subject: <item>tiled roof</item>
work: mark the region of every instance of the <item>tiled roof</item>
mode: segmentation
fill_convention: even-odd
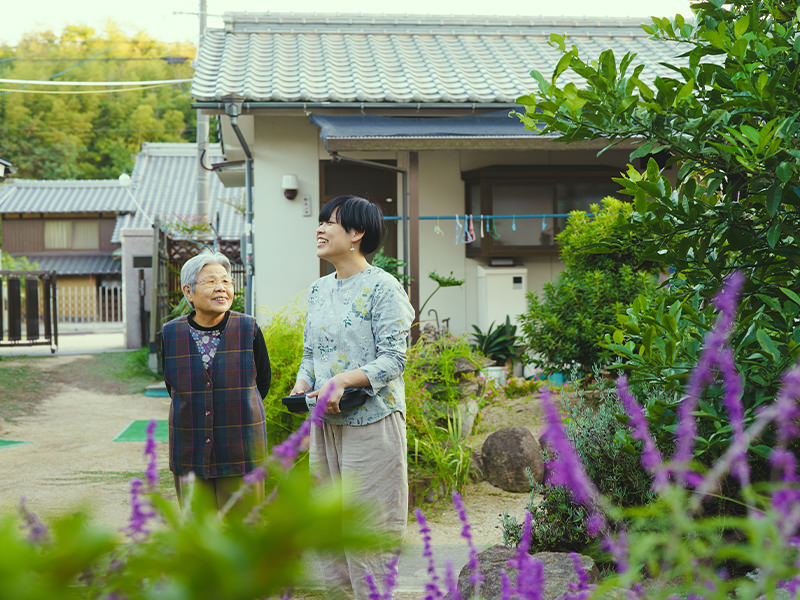
[[[152,223],[147,219],[158,217],[162,223],[193,224],[196,209],[197,183],[199,164],[196,145],[191,143],[144,143],[136,160],[129,189],[139,203],[145,214],[140,209],[134,214],[121,216],[117,221],[111,242],[120,242],[120,230],[127,227],[148,228]],[[235,208],[244,205],[244,188],[224,188],[215,174],[209,173],[208,183],[209,213],[212,224],[216,225],[216,213],[220,215],[219,234],[224,240],[240,239],[243,229],[243,214]],[[206,166],[223,160],[219,145],[210,145],[208,155],[204,160]]]
[[[135,205],[117,180],[26,180],[17,179],[0,189],[0,213],[76,213],[111,212],[120,213],[135,210]]]
[[[39,270],[55,271],[57,275],[84,275],[121,274],[121,260],[110,255],[45,255],[27,254],[26,256],[31,263],[36,263]]]
[[[494,104],[513,103],[518,96],[533,91],[535,84],[529,73],[534,68],[549,76],[561,55],[547,43],[551,33],[566,34],[567,46],[576,45],[585,58],[597,58],[601,51],[611,47],[619,58],[626,52],[637,52],[637,61],[645,63],[650,76],[667,71],[657,63],[674,59],[680,50],[670,43],[651,40],[642,29],[639,20],[594,18],[475,17],[327,15],[227,13],[224,29],[209,29],[199,49],[191,91],[197,101],[221,101],[228,96],[256,102],[457,103]],[[562,83],[572,80],[569,74],[563,74]]]

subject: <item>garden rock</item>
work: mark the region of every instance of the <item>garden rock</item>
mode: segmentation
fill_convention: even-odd
[[[501,428],[488,436],[481,449],[481,462],[485,479],[494,486],[510,492],[527,492],[531,490],[531,484],[526,474],[526,468],[529,468],[534,479],[538,484],[542,481],[544,470],[540,444],[527,428],[517,426]]]
[[[486,600],[499,600],[502,596],[500,572],[504,570],[513,584],[516,578],[515,570],[506,563],[516,556],[517,550],[503,545],[496,545],[478,554],[479,568],[484,577],[479,590],[480,597]],[[569,553],[542,552],[531,555],[533,559],[542,563],[545,583],[541,598],[545,600],[555,600],[569,590],[569,583],[578,584],[578,576],[575,571],[573,561]],[[473,573],[467,565],[462,568],[458,578],[458,587],[462,598],[473,598],[473,590],[468,578]],[[579,554],[584,569],[589,575],[589,581],[596,584],[600,579],[600,573],[592,558]]]

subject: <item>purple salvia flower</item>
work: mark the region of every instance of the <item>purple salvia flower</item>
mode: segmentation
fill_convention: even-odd
[[[427,571],[429,578],[425,585],[426,593],[425,600],[435,600],[443,597],[439,584],[439,579],[436,570],[431,543],[430,529],[422,511],[417,507],[414,514],[419,525],[419,530],[423,543],[423,555],[428,561]]]
[[[529,551],[532,534],[532,513],[527,511],[522,534],[515,557],[508,561],[507,565],[516,570],[516,584],[504,593],[508,593],[511,597],[516,596],[522,600],[541,600],[544,586],[543,565],[530,556]]]
[[[601,548],[609,553],[613,558],[617,567],[617,571],[622,574],[628,572],[628,558],[629,554],[627,541],[627,537],[624,531],[620,531],[615,538],[608,532],[604,537],[601,543]]]
[[[131,479],[131,488],[130,492],[131,498],[131,513],[128,526],[124,529],[134,541],[144,538],[150,532],[146,526],[147,522],[154,514],[153,510],[148,510],[146,502],[142,500],[141,495],[143,491],[144,483],[138,478]]]
[[[291,434],[285,441],[273,448],[273,456],[277,458],[285,468],[290,468],[293,464],[299,454],[307,448],[308,438],[312,425],[321,426],[329,398],[333,388],[333,382],[326,384],[316,403],[309,415],[296,431]]]
[[[505,570],[503,568],[500,572],[501,593],[500,600],[512,600],[514,590],[510,580]]]
[[[397,580],[399,568],[400,551],[399,550],[395,552],[393,557],[386,565],[386,571],[384,579],[384,591],[381,600],[392,600],[394,590],[397,585]]]
[[[373,576],[371,572],[366,572],[364,578],[365,576],[365,581],[369,589],[369,593],[368,596],[369,600],[381,600],[381,595],[378,589]]]
[[[266,476],[266,471],[263,466],[259,466],[244,475],[243,478],[244,482],[251,485],[264,481]]]
[[[791,440],[797,437],[800,432],[797,421],[800,416],[800,407],[797,402],[800,397],[800,363],[783,374],[781,386],[773,406],[777,413],[775,420],[777,428],[777,437],[778,445],[783,447]]]
[[[616,382],[618,394],[630,419],[629,423],[632,429],[632,437],[641,442],[643,446],[641,458],[641,463],[647,472],[654,476],[653,490],[658,491],[663,490],[668,482],[667,474],[663,466],[663,458],[649,430],[649,425],[642,408],[629,390],[627,376],[621,375]]]
[[[469,549],[469,558],[468,567],[471,571],[469,582],[472,588],[472,595],[476,597],[480,597],[480,584],[485,580],[480,571],[480,566],[477,553],[472,536],[471,531],[462,497],[458,492],[453,492],[453,502],[462,525],[461,535],[467,542]]]
[[[600,495],[598,490],[586,473],[584,466],[564,430],[560,413],[551,399],[549,391],[545,389],[542,394],[542,403],[545,413],[546,425],[543,436],[549,448],[555,452],[556,457],[547,463],[547,483],[552,486],[562,486],[570,492],[574,501],[587,509],[588,528],[596,534],[605,527],[605,519],[599,511],[598,506]]]
[[[573,568],[578,578],[578,583],[568,583],[568,590],[563,596],[563,600],[585,600],[590,594],[594,586],[590,586],[590,576],[584,567],[580,557],[576,552],[571,552],[570,557],[573,563]]]
[[[678,411],[679,419],[676,435],[677,439],[676,450],[672,459],[673,472],[677,475],[679,481],[686,483],[686,466],[692,460],[694,444],[697,432],[697,424],[693,414],[698,404],[703,388],[714,381],[713,369],[728,340],[735,316],[739,293],[744,281],[743,275],[739,272],[735,272],[726,279],[722,289],[714,298],[713,302],[720,314],[712,330],[707,333],[704,342],[704,346],[697,363],[690,376],[686,394],[682,401]]]
[[[451,561],[447,561],[445,564],[445,585],[448,592],[447,596],[448,600],[463,600],[457,579],[455,576],[453,565]],[[477,593],[473,591],[472,597],[478,597]]]
[[[630,588],[626,590],[627,597],[631,600],[639,600],[644,598],[647,596],[647,592],[644,588],[642,584],[637,582],[633,584]]]
[[[732,440],[740,446],[746,448],[744,418],[744,409],[742,403],[743,386],[741,377],[736,368],[733,352],[730,347],[726,346],[719,351],[717,358],[717,364],[723,380],[723,397],[733,434]],[[750,472],[745,449],[737,453],[732,466],[732,472],[738,479],[743,488],[749,484]]]
[[[29,542],[37,544],[46,542],[48,538],[48,529],[35,513],[26,507],[26,497],[20,497],[20,502],[19,506],[23,521],[22,527],[28,530],[27,538]]]
[[[144,450],[144,454],[148,459],[148,465],[145,473],[148,485],[151,490],[157,489],[159,477],[158,471],[156,451],[157,447],[154,435],[157,424],[155,420],[151,420],[146,428],[147,438]]]

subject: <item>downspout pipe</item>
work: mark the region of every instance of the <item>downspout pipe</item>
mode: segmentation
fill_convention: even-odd
[[[242,102],[225,102],[225,112],[229,117],[231,126],[245,155],[245,177],[246,199],[244,245],[240,249],[245,267],[245,312],[250,315],[254,314],[253,308],[254,300],[253,280],[254,272],[253,241],[253,158],[251,150],[238,124],[238,117],[241,113]]]
[[[406,277],[404,279],[404,287],[408,292],[409,270],[409,227],[408,204],[408,171],[402,168],[373,161],[342,156],[336,152],[330,152],[334,161],[339,161],[362,165],[374,168],[392,171],[401,174],[402,213],[403,247],[403,257],[404,263],[403,272]]]

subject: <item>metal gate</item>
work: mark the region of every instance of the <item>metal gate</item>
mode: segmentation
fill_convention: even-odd
[[[52,353],[56,351],[58,342],[58,330],[57,293],[55,271],[2,271],[0,273],[0,347],[17,346],[49,345]]]
[[[172,310],[180,301],[183,296],[180,283],[180,269],[187,260],[196,255],[204,248],[203,244],[190,240],[173,238],[161,228],[158,219],[154,222],[151,298],[149,349],[151,356],[157,356],[156,363],[150,367],[161,371],[161,327],[168,319]],[[231,263],[231,274],[236,291],[245,289],[245,269],[242,263],[238,241],[218,240],[218,251],[227,256]]]

